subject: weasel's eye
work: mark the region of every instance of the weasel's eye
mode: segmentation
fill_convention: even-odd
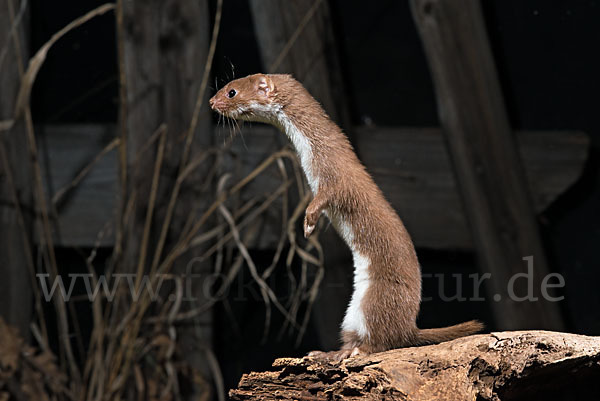
[[[229,91],[227,96],[229,97],[227,98],[232,98],[237,94],[236,90],[233,89]]]

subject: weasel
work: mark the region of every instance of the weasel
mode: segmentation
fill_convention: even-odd
[[[313,195],[305,213],[304,234],[307,238],[311,235],[321,214],[325,214],[352,252],[354,265],[354,291],[341,326],[342,348],[334,353],[317,353],[312,355],[340,360],[351,356],[383,351],[394,348],[437,343],[476,333],[484,327],[479,321],[471,321],[444,328],[420,329],[416,325],[421,299],[421,272],[413,243],[401,220],[359,160],[345,134],[328,116],[320,105],[292,75],[276,74],[255,74],[229,82],[210,99],[211,108],[222,115],[236,119],[271,124],[287,135],[294,146]]]

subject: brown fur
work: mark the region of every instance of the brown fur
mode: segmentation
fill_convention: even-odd
[[[343,350],[358,349],[364,353],[377,352],[399,347],[441,342],[474,333],[483,328],[477,320],[445,328],[421,330],[415,326],[421,299],[421,277],[420,268],[412,241],[402,222],[355,154],[346,136],[298,81],[287,75],[272,75],[256,74],[230,82],[213,97],[210,102],[213,109],[227,116],[240,119],[266,122],[283,129],[276,118],[257,111],[262,107],[280,109],[308,140],[313,151],[311,164],[313,176],[318,177],[318,188],[306,211],[305,226],[305,235],[309,236],[322,212],[326,212],[335,225],[341,219],[349,224],[354,234],[352,243],[357,251],[366,256],[370,262],[368,269],[369,286],[362,300],[361,306],[369,336],[362,338],[355,332],[342,332]],[[226,95],[233,89],[238,93],[232,99]]]

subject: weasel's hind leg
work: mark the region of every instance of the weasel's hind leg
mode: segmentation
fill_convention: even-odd
[[[321,351],[313,351],[308,353],[308,357],[316,359],[322,361],[327,362],[338,363],[353,356],[360,355],[360,350],[357,348],[353,349],[341,349],[337,351],[331,351],[327,352]]]
[[[342,331],[342,340],[343,344],[340,350],[327,352],[319,351],[313,351],[308,354],[308,356],[319,360],[338,363],[345,359],[361,355],[366,355],[371,353],[370,349],[358,335],[356,332],[350,331]]]

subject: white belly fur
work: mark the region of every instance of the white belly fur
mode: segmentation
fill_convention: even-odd
[[[370,263],[369,259],[357,252],[353,252],[354,266],[354,290],[342,324],[342,331],[354,331],[362,338],[368,337],[369,335],[361,304],[364,296],[369,286],[368,268]]]
[[[332,223],[340,235],[351,249],[353,254],[354,264],[354,291],[349,305],[342,323],[342,330],[356,332],[362,339],[369,335],[366,324],[363,311],[361,306],[363,298],[369,286],[369,280],[368,269],[370,262],[368,258],[360,253],[356,250],[353,242],[354,234],[350,225],[340,216],[335,214],[330,214],[326,212]],[[274,110],[268,109],[266,111],[268,115],[274,111],[276,115],[279,127],[289,138],[293,144],[298,154],[300,162],[312,191],[315,195],[319,187],[319,177],[313,169],[313,151],[311,142],[290,120],[283,110]]]
[[[369,335],[362,307],[362,301],[370,283],[368,270],[370,263],[369,258],[357,251],[353,243],[354,235],[350,226],[342,217],[330,213],[326,213],[332,222],[333,225],[352,251],[354,266],[354,278],[353,282],[354,290],[341,327],[343,331],[356,332],[360,338],[367,338]]]

